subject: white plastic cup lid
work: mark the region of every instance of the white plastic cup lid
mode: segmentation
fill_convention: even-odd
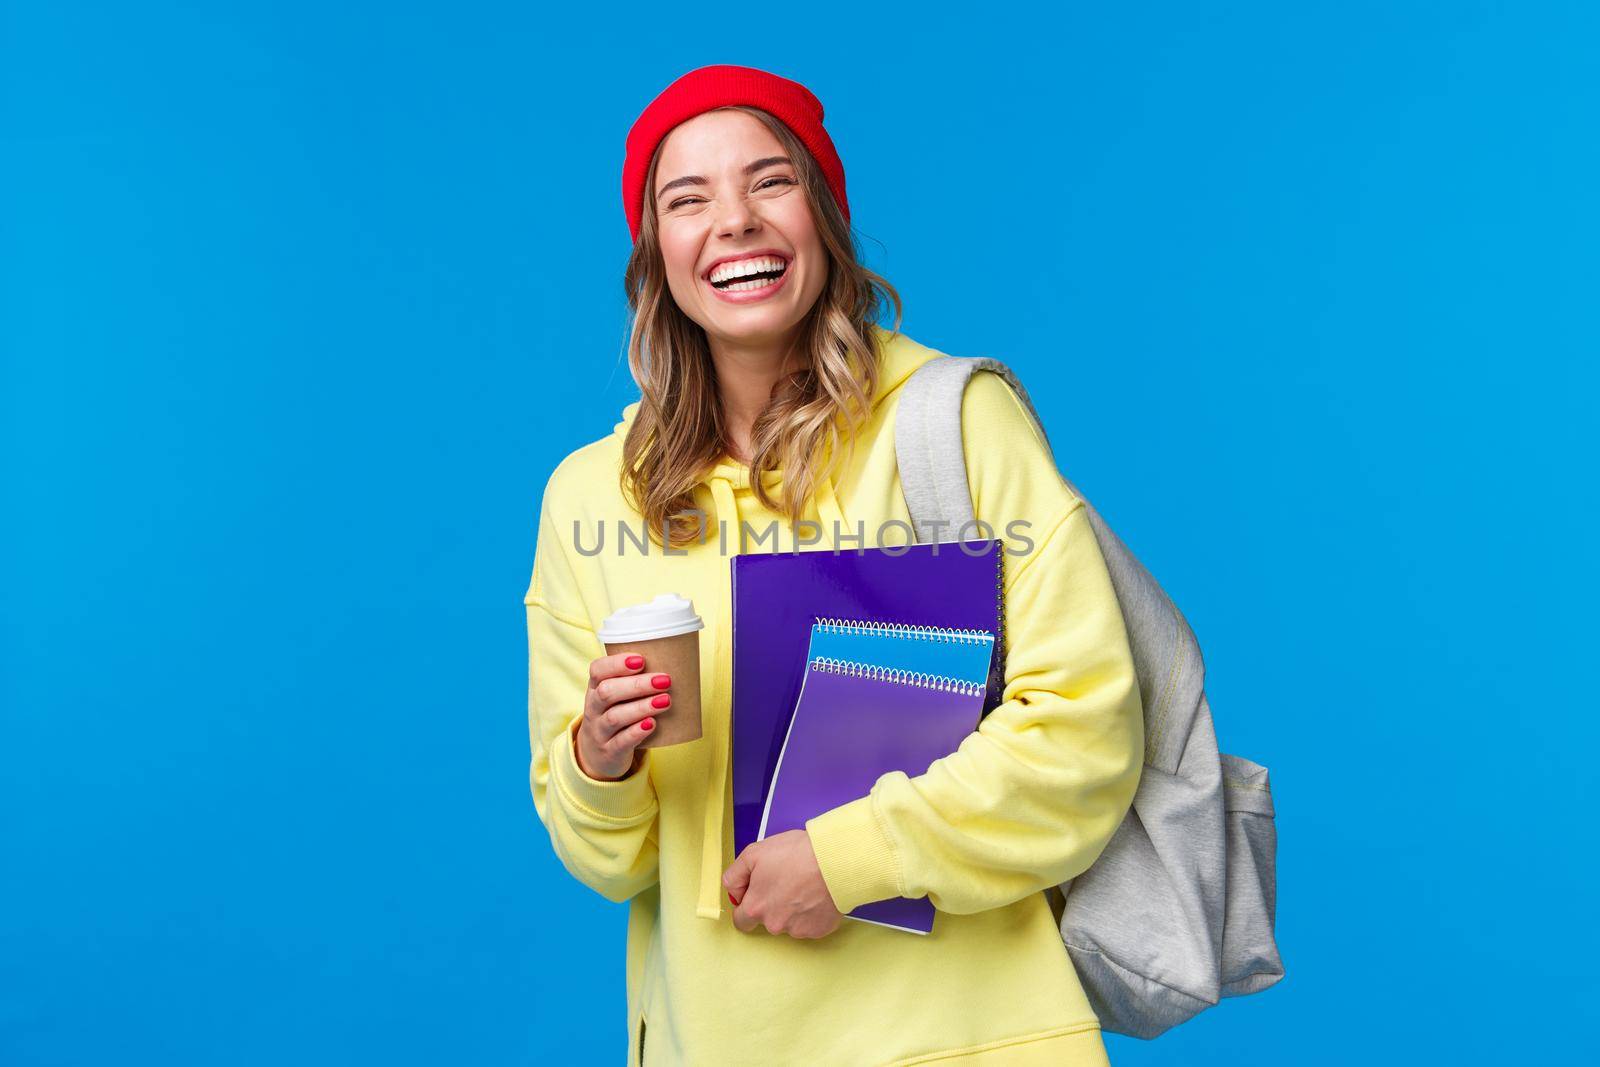
[[[621,608],[609,615],[602,622],[597,634],[604,644],[613,644],[631,641],[650,640],[684,634],[702,629],[703,621],[695,612],[691,601],[677,594],[665,593],[646,603]]]

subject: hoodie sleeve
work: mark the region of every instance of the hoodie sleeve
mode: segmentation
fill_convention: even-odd
[[[531,750],[530,782],[536,810],[564,867],[576,878],[611,901],[622,902],[658,881],[658,798],[649,772],[650,750],[645,749],[631,774],[617,781],[594,780],[581,770],[574,756],[575,733],[582,717],[591,661],[605,654],[605,648],[586,619],[560,526],[552,517],[556,482],[554,474],[544,491],[533,571],[525,599],[529,648],[529,723]]]
[[[1004,584],[1007,658],[1003,699],[953,753],[936,761],[920,776],[894,771],[879,777],[869,795],[822,813],[805,824],[825,882],[841,913],[882,898],[926,896],[942,912],[971,913],[1006,905],[1080,874],[1097,858],[1131,806],[1143,758],[1142,708],[1135,669],[1118,602],[1083,503],[1066,486],[1016,395],[999,375],[980,371],[968,384],[962,407],[962,435],[976,515],[1005,541]]]

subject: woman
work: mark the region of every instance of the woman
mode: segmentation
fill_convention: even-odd
[[[1089,867],[1124,816],[1137,783],[1143,746],[1139,693],[1121,615],[1082,503],[1066,488],[1013,391],[996,374],[976,374],[962,402],[963,434],[977,517],[995,531],[1026,522],[1027,550],[1007,544],[1003,573],[1008,653],[1004,700],[960,748],[919,776],[883,775],[869,795],[733,854],[729,753],[731,673],[730,560],[734,552],[904,544],[908,518],[894,466],[893,416],[900,383],[937,353],[898,332],[899,296],[855,256],[842,168],[822,124],[822,105],[801,85],[752,68],[713,65],[687,73],[653,101],[629,133],[623,196],[635,242],[625,281],[635,316],[629,361],[642,394],[608,436],[568,454],[545,486],[527,612],[530,649],[531,786],[537,810],[566,869],[610,900],[630,902],[626,976],[630,1063],[715,1065],[965,1062],[984,1065],[1105,1063],[1099,1029],[1064,949],[1045,890]],[[670,591],[690,598],[707,622],[701,641],[703,738],[660,748],[637,748],[671,706],[672,682],[637,654],[606,655],[595,628],[610,611]],[[939,912],[927,937],[840,917],[869,900],[926,895]],[[896,330],[876,326],[881,289],[896,303]],[[650,530],[645,552],[619,529]]]

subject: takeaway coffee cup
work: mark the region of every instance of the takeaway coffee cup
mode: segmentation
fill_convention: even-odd
[[[638,748],[656,748],[694,740],[702,737],[699,641],[703,621],[695,612],[691,600],[668,592],[647,602],[619,609],[604,619],[597,633],[609,654],[636,653],[645,657],[644,676],[665,673],[671,676],[671,705],[653,714],[657,727],[643,738]]]

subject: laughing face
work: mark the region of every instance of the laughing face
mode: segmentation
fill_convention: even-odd
[[[663,142],[657,166],[653,206],[669,289],[679,308],[706,331],[709,338],[735,344],[786,344],[817,300],[826,280],[827,262],[796,164],[788,158],[782,144],[759,119],[741,111],[707,111],[674,128]]]

